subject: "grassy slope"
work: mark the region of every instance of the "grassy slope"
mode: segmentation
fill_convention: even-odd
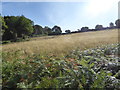
[[[59,88],[67,88],[65,87],[74,88],[79,88],[85,90],[86,90],[86,86],[88,88],[113,88],[117,90],[120,86],[119,73],[118,69],[120,66],[117,55],[118,55],[118,46],[116,45],[107,46],[103,47],[99,47],[95,49],[91,49],[83,51],[84,52],[79,51],[79,49],[92,48],[98,46],[109,44],[117,43],[118,41],[118,31],[116,30],[109,30],[111,31],[106,31],[90,32],[73,34],[69,35],[59,36],[50,36],[44,37],[34,38],[30,41],[25,42],[13,43],[1,46],[3,47],[2,74],[2,82],[3,90],[5,87],[18,88]],[[61,57],[55,56],[55,54],[59,55],[63,53],[64,54],[65,54],[74,49],[76,49],[69,54],[65,56]],[[49,56],[36,55],[40,53],[43,53],[44,55],[51,54],[53,55],[47,55]],[[35,56],[30,54],[35,53]],[[111,64],[112,68],[110,66]],[[110,67],[111,69],[108,68]]]
[[[69,53],[71,50],[79,48],[79,49],[83,50],[88,48],[92,48],[98,46],[109,44],[116,43],[118,42],[118,30],[116,29],[112,30],[101,31],[93,32],[89,32],[73,34],[57,36],[49,36],[33,38],[29,41],[23,42],[15,43],[4,45],[2,46],[3,52],[9,52],[14,53],[16,51],[20,51],[21,55],[27,54],[25,55],[38,54],[44,54],[42,55],[52,54],[50,53],[58,55],[65,54]],[[22,57],[24,57],[23,55]]]

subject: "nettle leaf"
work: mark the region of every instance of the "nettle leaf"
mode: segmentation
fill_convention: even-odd
[[[111,73],[107,73],[107,76],[111,76],[113,74]]]
[[[91,72],[95,75],[96,75],[96,72],[92,69],[90,69]]]
[[[83,84],[85,85],[87,80],[86,79],[84,75],[83,74],[81,79]]]
[[[83,58],[80,62],[81,65],[85,67],[88,67],[88,62],[84,59]]]
[[[95,64],[93,62],[91,65],[90,63],[90,68],[92,68]]]
[[[84,90],[84,88],[80,82],[79,85],[80,90]]]
[[[69,83],[66,83],[65,86],[67,86],[71,85],[70,81]]]

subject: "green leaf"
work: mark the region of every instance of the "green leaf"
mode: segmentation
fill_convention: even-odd
[[[85,67],[88,67],[87,61],[83,59],[80,61],[80,64]]]
[[[94,63],[92,63],[91,65],[90,63],[90,68],[94,66]]]

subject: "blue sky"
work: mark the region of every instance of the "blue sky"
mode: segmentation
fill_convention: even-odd
[[[12,15],[16,16],[23,15],[28,18],[35,22],[34,23],[34,24],[38,24],[42,26],[42,27],[47,26],[48,26],[51,28],[55,25],[56,25],[60,26],[63,31],[63,32],[68,29],[69,29],[72,31],[76,31],[76,30],[81,28],[82,27],[87,26],[90,28],[95,28],[95,25],[100,24],[101,24],[105,27],[109,26],[109,23],[112,22],[114,23],[115,21],[118,17],[118,0],[90,0],[86,2],[2,2],[2,14],[3,16],[10,15],[10,16]]]

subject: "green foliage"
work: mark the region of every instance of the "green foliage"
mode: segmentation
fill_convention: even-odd
[[[9,28],[5,29],[5,31],[3,35],[3,40],[13,40],[11,39],[17,40],[18,37],[21,37],[19,38],[26,36],[27,34],[27,36],[32,34],[33,30],[33,21],[32,21],[29,19],[23,16],[5,16],[4,18],[5,22],[8,27]]]
[[[71,31],[69,30],[65,30],[66,33],[71,33]]]
[[[120,19],[117,19],[115,22],[117,28],[120,28]]]
[[[58,26],[54,26],[52,29],[52,34],[53,34],[57,35],[62,33],[62,31],[60,27]]]
[[[83,32],[85,32],[89,30],[89,27],[82,27],[81,30]]]
[[[95,28],[97,30],[103,29],[103,26],[101,25],[96,25]]]
[[[44,34],[43,28],[39,25],[35,25],[33,26],[34,30],[33,34],[37,35]]]
[[[4,89],[6,87],[17,88],[33,88],[31,89],[40,88],[49,88],[47,89],[56,88],[72,88],[85,90],[90,89],[106,89],[111,88],[118,89],[120,88],[119,85],[120,82],[119,77],[119,70],[114,69],[116,68],[112,68],[110,67],[114,65],[110,63],[116,63],[114,64],[115,66],[113,67],[119,67],[119,63],[120,64],[117,60],[120,58],[118,56],[117,58],[116,52],[119,45],[111,45],[109,46],[99,47],[95,49],[92,49],[86,50],[82,52],[78,50],[74,51],[69,55],[68,56],[70,57],[61,57],[47,56],[35,55],[26,57],[28,58],[22,59],[18,59],[14,58],[14,60],[11,60],[7,61],[6,59],[8,55],[9,57],[11,53],[3,53],[3,63],[2,68],[3,72],[2,76],[3,82],[2,84]],[[114,57],[109,56],[105,51],[111,49],[112,51],[112,55],[114,55]],[[16,51],[14,54],[14,57],[16,57],[20,56],[20,51]]]
[[[18,22],[17,20],[16,25],[17,23],[16,28],[18,36],[19,37],[23,37],[24,35],[28,35],[32,34],[33,30],[33,21],[32,21],[29,19],[23,16],[19,16],[18,18]]]
[[[0,31],[2,36],[4,33],[6,28],[7,29],[8,28],[5,22],[3,17],[1,15],[0,18],[0,29],[3,29],[1,30]]]
[[[47,26],[45,26],[43,30],[45,34],[49,35],[52,34],[52,29]]]
[[[8,27],[5,31],[3,35],[3,40],[5,40],[16,39],[17,38],[16,34],[17,32],[15,28],[17,20],[18,19],[14,16],[9,17],[11,16],[5,16],[7,17],[4,17],[4,19],[6,23],[6,24]]]

